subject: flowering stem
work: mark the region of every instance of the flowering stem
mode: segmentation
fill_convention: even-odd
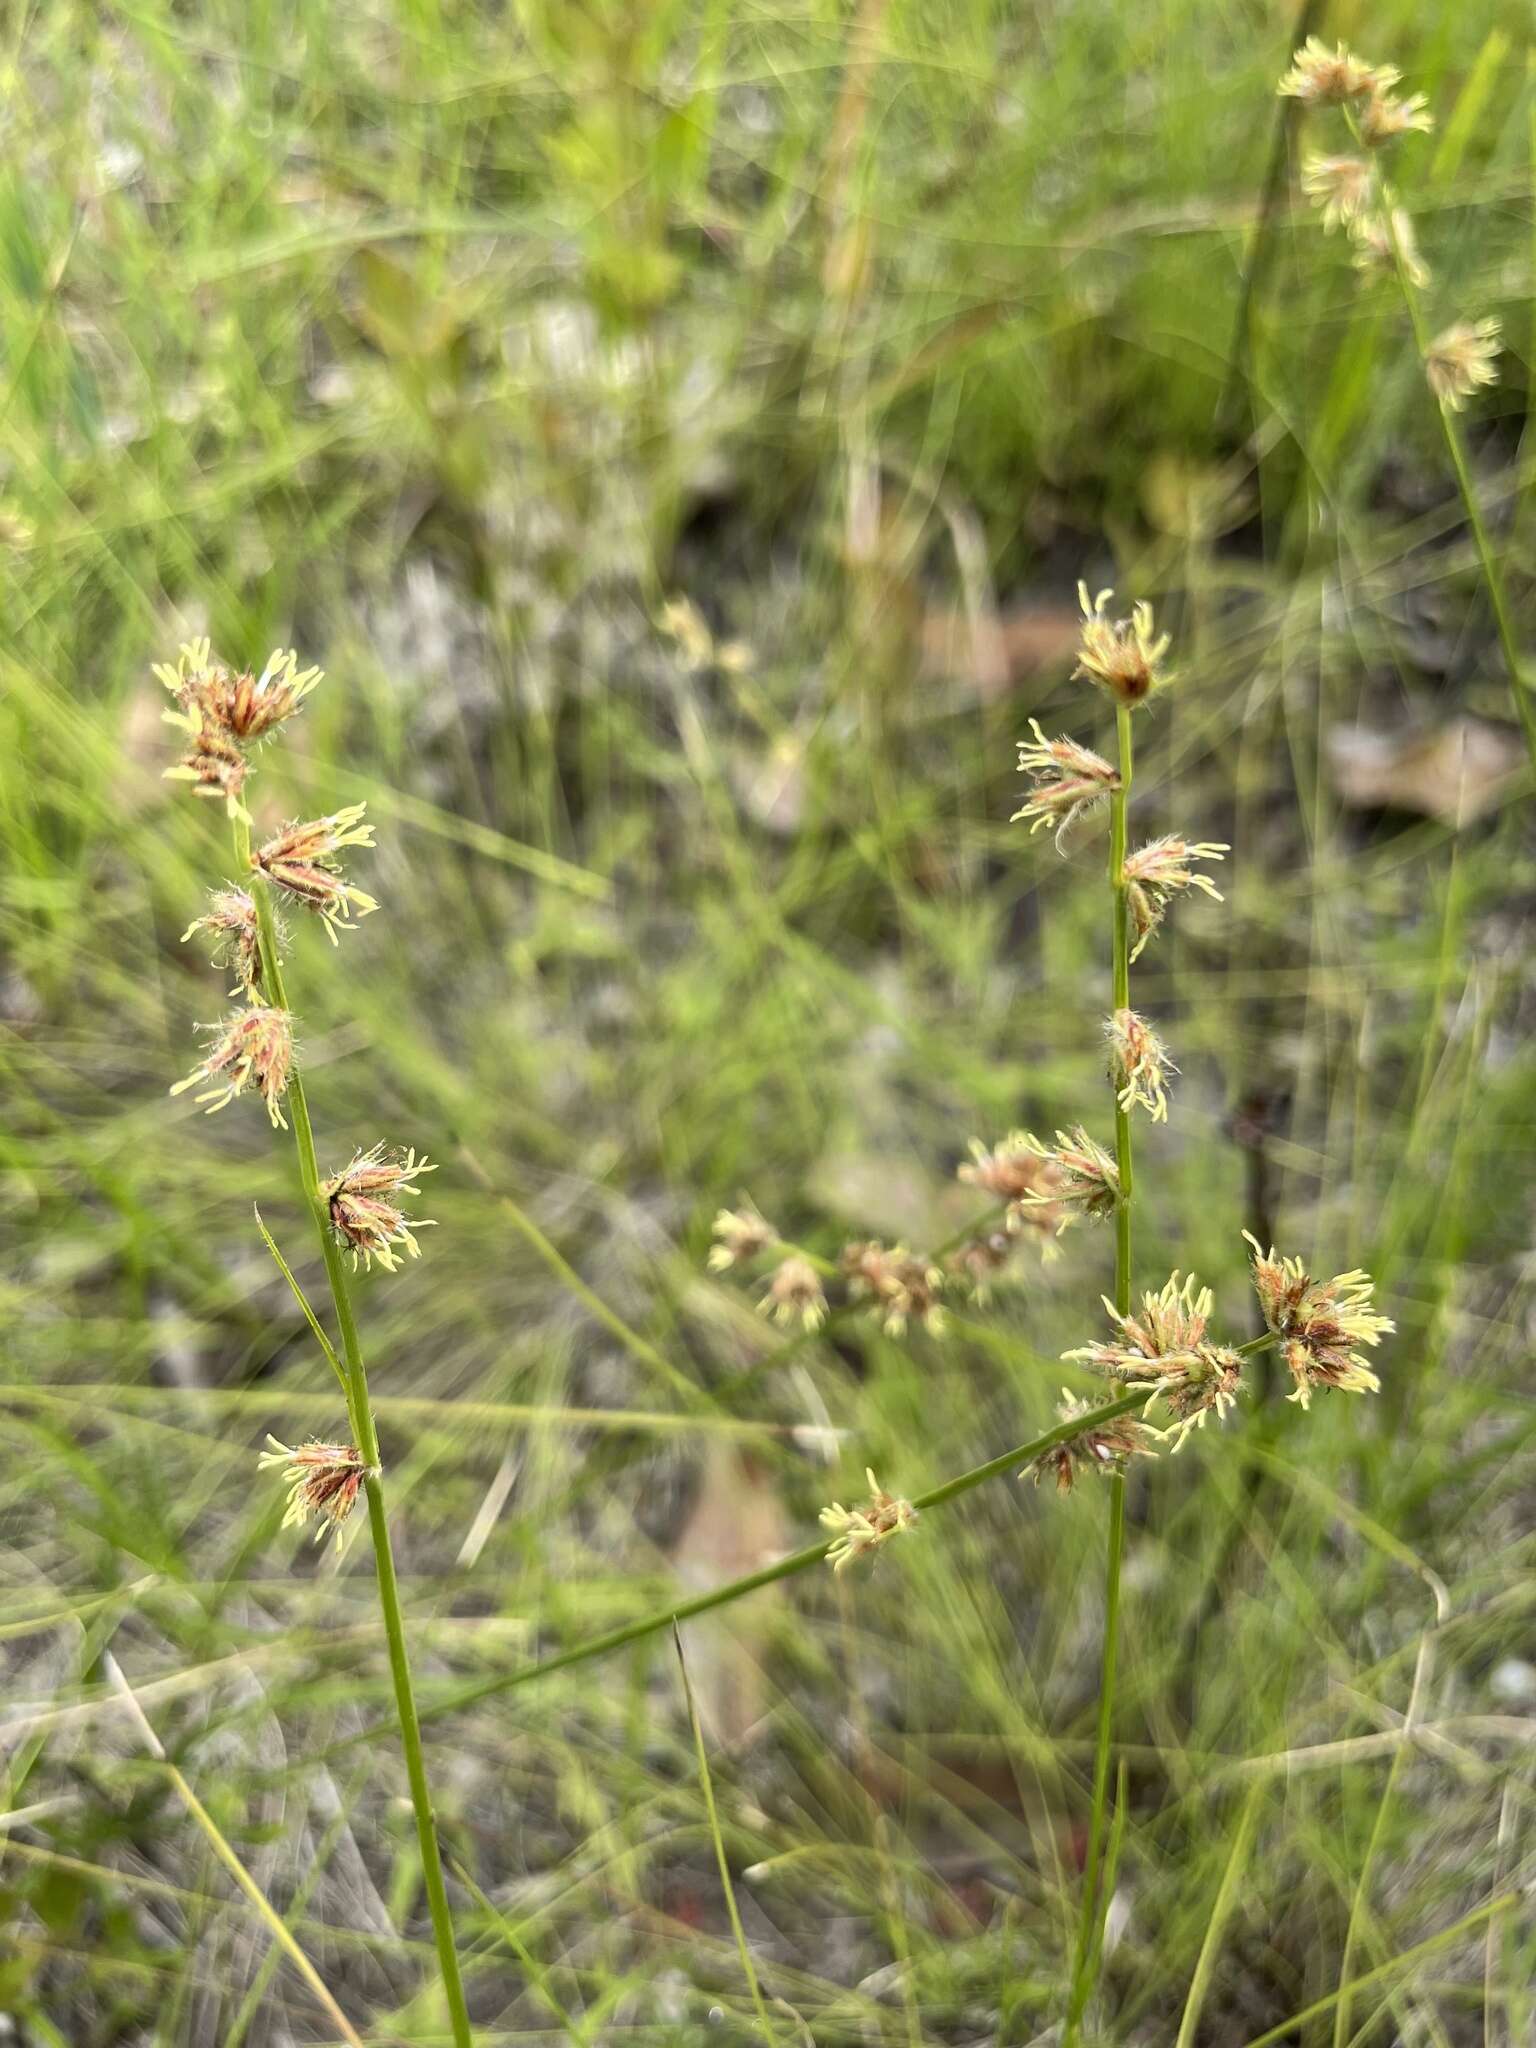
[[[1489,597],[1514,701],[1532,768],[1536,772],[1536,700],[1523,678],[1510,607],[1476,494],[1459,422],[1452,407],[1432,391],[1447,449]],[[1381,215],[1391,247],[1394,267],[1421,366],[1427,366],[1431,343],[1424,319],[1420,296],[1409,267],[1397,221],[1397,194],[1378,170]],[[1356,145],[1364,146],[1361,131],[1352,109],[1345,108],[1345,117]]]
[[[425,1765],[381,1480],[379,1446],[369,1398],[366,1372],[341,1249],[333,1238],[323,1197],[314,1136],[302,1079],[296,1068],[290,1075],[286,1095],[299,1162],[302,1188],[318,1233],[341,1338],[348,1409],[354,1442],[365,1469],[364,1487],[401,1742],[415,1817],[425,1886],[455,2048],[473,2048]],[[237,817],[233,825],[237,876],[249,887],[256,908],[263,989],[272,1005],[288,1010],[267,877],[251,867],[249,826]]]
[[[1125,1534],[1125,1478],[1118,1468],[1109,1477],[1110,1499],[1105,1582],[1105,1612],[1092,1801],[1073,1978],[1064,2048],[1074,2043],[1096,1973],[1102,1912],[1099,1879],[1105,1830],[1110,1808],[1109,1774],[1119,1643],[1120,1584]],[[1129,910],[1124,870],[1127,847],[1127,808],[1133,773],[1133,746],[1130,708],[1116,705],[1120,784],[1112,791],[1109,875],[1113,906],[1113,999],[1116,1012],[1129,1008]],[[1130,1115],[1114,1079],[1116,1152],[1120,1190],[1115,1212],[1116,1263],[1114,1304],[1121,1315],[1130,1313],[1131,1297],[1133,1155]]]
[[[529,1683],[560,1670],[572,1668],[669,1628],[672,1624],[709,1612],[824,1562],[832,1541],[824,1538],[726,1584],[671,1604],[534,1663],[481,1679],[449,1695],[427,1702],[424,1719],[462,1710],[484,1698]],[[1004,1473],[1017,1474],[1050,1449],[1075,1436],[1146,1408],[1153,1396],[1138,1389],[1084,1415],[1074,1416],[1036,1437],[913,1497],[911,1505],[924,1514]]]

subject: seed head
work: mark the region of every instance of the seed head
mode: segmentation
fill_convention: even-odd
[[[708,1252],[707,1264],[709,1271],[722,1272],[748,1262],[780,1240],[777,1229],[765,1220],[749,1201],[739,1210],[722,1210],[717,1213],[711,1231],[717,1241]]]
[[[1078,1125],[1069,1133],[1056,1131],[1054,1146],[1047,1146],[1030,1134],[1024,1134],[1024,1144],[1042,1160],[1049,1178],[1039,1191],[1024,1194],[1018,1208],[1020,1215],[1038,1207],[1058,1216],[1057,1234],[1082,1218],[1099,1219],[1112,1214],[1120,1201],[1120,1182],[1116,1161]]]
[[[212,657],[210,642],[205,638],[182,645],[176,665],[158,664],[154,672],[177,702],[164,716],[189,736],[186,751],[167,776],[192,782],[195,794],[220,798],[233,818],[246,816],[240,800],[247,767],[244,749],[293,714],[322,677],[319,669],[298,670],[296,653],[277,650],[269,658],[260,678],[248,672],[237,675]]]
[[[1494,365],[1499,352],[1501,324],[1497,318],[1486,318],[1473,322],[1455,322],[1432,341],[1425,357],[1425,375],[1436,398],[1450,410],[1461,411],[1468,397],[1497,381],[1498,373]]]
[[[362,822],[366,805],[358,804],[317,820],[288,826],[251,855],[252,865],[275,885],[320,916],[333,945],[339,928],[353,928],[353,913],[363,916],[379,907],[374,897],[344,881],[336,856],[347,846],[373,846],[373,827]]]
[[[945,1315],[937,1298],[945,1280],[941,1269],[899,1245],[888,1249],[875,1240],[846,1246],[839,1262],[848,1279],[850,1295],[854,1300],[867,1300],[888,1336],[901,1336],[909,1320],[917,1322],[932,1335],[941,1334]]]
[[[971,1160],[957,1167],[957,1177],[1008,1204],[1007,1226],[1010,1233],[1029,1228],[1054,1236],[1064,1224],[1054,1199],[1059,1174],[1049,1156],[1042,1153],[1026,1132],[1014,1131],[988,1151],[979,1139],[970,1140]],[[959,1263],[963,1269],[974,1266],[969,1247]],[[978,1238],[973,1244],[984,1245],[986,1241]]]
[[[282,1527],[302,1525],[312,1514],[318,1518],[317,1542],[333,1531],[338,1534],[354,1507],[368,1470],[354,1446],[312,1440],[292,1449],[269,1434],[270,1449],[259,1456],[258,1469],[284,1468],[289,1500]]]
[[[335,1238],[352,1252],[354,1269],[360,1258],[366,1267],[376,1259],[387,1271],[397,1270],[400,1263],[392,1247],[403,1246],[410,1257],[420,1256],[413,1230],[433,1226],[433,1219],[416,1219],[411,1226],[393,1196],[419,1194],[418,1176],[437,1169],[424,1157],[418,1160],[413,1150],[391,1151],[378,1143],[368,1151],[355,1154],[348,1166],[320,1184],[320,1198],[326,1203],[329,1222]]]
[[[1378,1378],[1353,1346],[1377,1347],[1382,1335],[1394,1332],[1395,1322],[1373,1311],[1374,1281],[1359,1268],[1324,1281],[1313,1281],[1299,1257],[1278,1255],[1272,1246],[1266,1254],[1253,1236],[1244,1232],[1253,1252],[1252,1275],[1267,1328],[1281,1340],[1281,1354],[1296,1383],[1290,1399],[1308,1408],[1314,1388],[1321,1386],[1359,1392],[1379,1390]]]
[[[1222,898],[1210,879],[1190,868],[1190,862],[1220,860],[1230,848],[1223,842],[1192,843],[1177,835],[1168,835],[1151,841],[1127,857],[1124,866],[1127,900],[1136,941],[1129,957],[1134,961],[1162,922],[1169,900],[1192,887],[1219,902]]]
[[[1190,1429],[1201,1424],[1212,1410],[1220,1420],[1233,1403],[1241,1385],[1242,1360],[1234,1350],[1209,1342],[1207,1332],[1213,1297],[1209,1288],[1200,1288],[1193,1274],[1183,1284],[1175,1272],[1159,1292],[1143,1294],[1141,1313],[1121,1315],[1105,1297],[1104,1305],[1119,1337],[1063,1354],[1068,1361],[1083,1363],[1132,1388],[1147,1390],[1164,1399],[1174,1419],[1173,1448],[1177,1451]]]
[[[193,922],[182,935],[183,944],[199,931],[206,932],[212,940],[212,958],[216,964],[233,970],[237,984],[231,995],[242,994],[254,1004],[261,999],[261,963],[257,915],[254,901],[246,890],[232,885],[226,889],[209,891],[209,910]]]
[[[1387,92],[1399,82],[1400,74],[1391,67],[1373,67],[1355,56],[1340,42],[1331,53],[1321,39],[1313,35],[1294,55],[1291,68],[1281,77],[1276,90],[1282,96],[1295,97],[1306,106],[1313,107],[1326,104],[1347,105],[1372,93]]]
[[[1324,229],[1330,231],[1359,217],[1371,204],[1374,188],[1374,170],[1369,160],[1351,155],[1325,155],[1313,153],[1305,160],[1301,183],[1306,195],[1320,207]]]
[[[1087,1427],[1038,1455],[1018,1476],[1031,1476],[1037,1488],[1045,1476],[1053,1477],[1059,1494],[1069,1493],[1079,1469],[1108,1473],[1124,1471],[1132,1455],[1156,1455],[1157,1432],[1130,1415],[1124,1415]],[[1094,1413],[1094,1402],[1072,1396],[1065,1387],[1056,1413],[1064,1424]]]
[[[804,1331],[812,1333],[821,1327],[828,1315],[828,1304],[820,1276],[808,1260],[798,1255],[792,1255],[779,1262],[759,1303],[760,1311],[786,1327],[798,1321]]]
[[[1154,1122],[1167,1120],[1167,1077],[1176,1071],[1159,1036],[1139,1014],[1127,1008],[1118,1010],[1104,1023],[1110,1053],[1109,1070],[1121,1109],[1128,1112],[1139,1103]]]
[[[1039,1192],[1050,1177],[1047,1164],[1025,1133],[1014,1131],[989,1150],[978,1138],[970,1141],[971,1159],[957,1167],[957,1178],[1005,1202],[1017,1203]]]
[[[270,655],[259,678],[249,671],[236,674],[212,657],[210,642],[205,638],[182,646],[176,666],[157,664],[155,673],[177,700],[178,712],[166,714],[174,722],[186,723],[194,716],[241,744],[256,742],[296,712],[305,698],[324,677],[316,666],[300,672],[296,652],[277,649]]]
[[[1350,238],[1354,246],[1353,267],[1363,275],[1369,276],[1395,268],[1393,232],[1409,283],[1422,291],[1432,282],[1430,272],[1419,256],[1415,232],[1409,215],[1395,206],[1391,212],[1391,230],[1383,213],[1378,209],[1357,216],[1348,222]]]
[[[1090,603],[1087,586],[1078,584],[1083,620],[1078,662],[1073,676],[1088,676],[1102,685],[1118,704],[1134,710],[1171,679],[1161,667],[1171,641],[1169,634],[1155,635],[1152,608],[1144,602],[1135,605],[1129,619],[1112,620],[1104,614],[1113,592],[1105,589]]]
[[[191,736],[179,760],[164,772],[164,778],[190,782],[193,795],[223,802],[231,819],[248,817],[240,798],[247,772],[246,758],[237,743],[220,727],[206,719],[195,703],[183,718],[167,712],[166,717],[185,728]]]
[[[1009,1261],[1016,1239],[1007,1229],[974,1235],[949,1254],[946,1260],[948,1271],[970,1287],[976,1299],[983,1302],[989,1297],[992,1279]]]
[[[1098,754],[1064,736],[1048,740],[1036,720],[1030,721],[1034,742],[1018,741],[1019,770],[1030,777],[1033,787],[1012,820],[1029,819],[1031,834],[1054,822],[1058,851],[1063,850],[1063,836],[1078,818],[1087,814],[1121,785],[1119,772]]]
[[[1384,88],[1371,91],[1358,113],[1358,123],[1362,139],[1369,147],[1378,148],[1408,132],[1431,132],[1435,126],[1424,95],[1416,94],[1400,100]]]
[[[272,1125],[287,1128],[281,1105],[293,1062],[292,1018],[286,1010],[255,1006],[231,1014],[219,1024],[199,1027],[218,1034],[203,1061],[168,1092],[174,1095],[205,1081],[214,1084],[194,1099],[212,1114],[252,1084],[265,1102]]]
[[[850,1509],[836,1502],[820,1511],[820,1524],[836,1533],[827,1550],[827,1560],[837,1573],[897,1535],[909,1530],[918,1520],[918,1514],[909,1501],[892,1496],[880,1486],[872,1470],[865,1469],[871,1497],[862,1507]]]

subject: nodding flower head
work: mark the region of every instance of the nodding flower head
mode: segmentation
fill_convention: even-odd
[[[379,907],[375,898],[345,881],[340,871],[337,855],[348,846],[372,847],[373,827],[363,822],[366,805],[358,804],[317,820],[288,826],[251,855],[252,865],[286,894],[319,914],[334,945],[339,928],[352,928],[354,913],[363,916]]]
[[[418,1159],[413,1150],[391,1151],[378,1143],[368,1151],[356,1154],[348,1166],[319,1185],[333,1236],[352,1251],[354,1268],[360,1258],[366,1267],[375,1260],[389,1272],[400,1266],[393,1247],[402,1246],[410,1257],[420,1256],[413,1230],[432,1226],[432,1218],[408,1221],[394,1197],[419,1194],[418,1176],[437,1169],[424,1158]]]
[[[1458,412],[1478,389],[1494,384],[1499,376],[1495,364],[1500,348],[1501,322],[1496,318],[1486,318],[1473,322],[1457,321],[1433,339],[1425,355],[1425,375],[1435,396],[1443,406]]]
[[[780,1241],[778,1232],[748,1200],[739,1210],[719,1210],[712,1225],[712,1234],[716,1241],[708,1252],[707,1265],[710,1271],[723,1272],[748,1262]]]
[[[258,1457],[258,1469],[283,1468],[289,1499],[282,1527],[300,1526],[312,1515],[318,1519],[316,1542],[341,1528],[351,1514],[364,1481],[370,1474],[354,1446],[312,1440],[297,1447],[289,1447],[270,1434],[266,1440],[271,1448]]]
[[[785,1326],[798,1322],[806,1332],[814,1332],[825,1322],[828,1312],[827,1300],[820,1276],[808,1260],[797,1254],[784,1258],[775,1269],[759,1303],[760,1311]]]
[[[1393,270],[1398,253],[1410,283],[1421,291],[1431,283],[1431,274],[1420,257],[1411,217],[1401,207],[1393,207],[1388,219],[1381,209],[1374,209],[1350,219],[1348,227],[1354,250],[1352,261],[1354,269],[1366,276]]]
[[[1119,772],[1098,754],[1064,736],[1048,740],[1036,720],[1030,721],[1034,742],[1018,741],[1018,766],[1031,779],[1032,788],[1012,820],[1030,819],[1031,835],[1046,825],[1055,824],[1057,849],[1062,851],[1063,837],[1074,821],[1090,812],[1121,784]]]
[[[1155,634],[1151,606],[1138,602],[1128,619],[1113,620],[1104,611],[1114,593],[1110,590],[1101,591],[1091,603],[1086,585],[1078,584],[1083,620],[1078,663],[1073,675],[1090,677],[1104,687],[1120,706],[1135,710],[1171,679],[1163,667],[1171,636]]]
[[[865,1469],[871,1497],[862,1507],[850,1509],[837,1502],[821,1510],[819,1521],[835,1535],[827,1550],[827,1560],[837,1573],[897,1535],[909,1530],[918,1520],[918,1514],[909,1501],[892,1496],[881,1487],[872,1470]]]
[[[1379,1390],[1379,1379],[1355,1347],[1377,1347],[1383,1335],[1395,1331],[1395,1323],[1373,1310],[1374,1281],[1363,1270],[1355,1269],[1325,1281],[1313,1281],[1300,1258],[1263,1251],[1257,1239],[1244,1232],[1253,1254],[1252,1278],[1267,1327],[1280,1341],[1281,1354],[1296,1384],[1289,1398],[1307,1408],[1317,1386],[1356,1392]]]
[[[230,994],[243,994],[254,1004],[261,999],[261,962],[257,914],[253,899],[246,890],[235,886],[209,892],[209,909],[182,933],[183,944],[199,932],[206,932],[212,940],[212,956],[216,964],[229,968],[236,976],[237,987]]]
[[[1429,133],[1434,129],[1434,121],[1423,94],[1415,94],[1399,101],[1384,85],[1369,94],[1358,114],[1361,139],[1371,148],[1378,148],[1409,132]]]
[[[1103,1304],[1119,1335],[1110,1341],[1093,1343],[1063,1355],[1130,1387],[1147,1390],[1163,1399],[1174,1418],[1174,1450],[1178,1449],[1191,1428],[1203,1424],[1206,1415],[1214,1410],[1219,1420],[1232,1405],[1241,1387],[1242,1360],[1237,1352],[1209,1341],[1207,1333],[1213,1298],[1209,1288],[1200,1288],[1193,1274],[1183,1283],[1176,1272],[1158,1293],[1144,1293],[1140,1314],[1120,1314],[1106,1298]]]
[[[1294,55],[1291,67],[1278,81],[1277,92],[1282,96],[1294,97],[1307,106],[1349,105],[1374,93],[1386,93],[1399,82],[1400,74],[1391,67],[1374,67],[1351,53],[1341,41],[1332,52],[1320,38],[1313,35]]]
[[[248,767],[242,750],[224,729],[204,719],[195,705],[187,715],[174,721],[184,726],[190,735],[186,746],[176,763],[164,771],[164,779],[190,782],[193,795],[223,802],[230,818],[248,818],[241,799]]]
[[[178,1094],[202,1082],[213,1084],[194,1098],[212,1114],[252,1084],[261,1096],[274,1126],[287,1128],[282,1104],[293,1062],[292,1018],[286,1010],[256,1005],[231,1014],[220,1023],[202,1028],[218,1034],[205,1057],[189,1075],[173,1086],[169,1093]]]
[[[1123,873],[1135,942],[1130,957],[1134,962],[1162,921],[1171,898],[1193,887],[1218,902],[1223,900],[1210,878],[1193,870],[1191,862],[1221,860],[1230,847],[1218,842],[1191,843],[1176,834],[1154,839],[1126,857]]]
[[[928,1260],[910,1253],[904,1246],[885,1247],[877,1240],[846,1245],[839,1260],[853,1300],[867,1300],[888,1336],[901,1336],[910,1320],[918,1323],[933,1336],[942,1333],[945,1314],[938,1298],[944,1283],[943,1272]]]
[[[1018,1207],[1021,1216],[1032,1209],[1046,1209],[1057,1218],[1057,1234],[1080,1219],[1101,1219],[1113,1213],[1120,1200],[1120,1181],[1116,1160],[1079,1125],[1069,1133],[1057,1130],[1053,1146],[1047,1146],[1031,1134],[1025,1134],[1024,1143],[1041,1159],[1049,1176],[1039,1191],[1024,1195]]]
[[[1130,1415],[1123,1415],[1088,1425],[1039,1454],[1018,1476],[1030,1475],[1037,1487],[1046,1476],[1053,1477],[1058,1493],[1069,1493],[1079,1471],[1091,1470],[1103,1473],[1123,1472],[1133,1455],[1156,1455],[1157,1432]],[[1072,1395],[1065,1387],[1057,1411],[1061,1423],[1072,1422],[1094,1414],[1095,1403]]]
[[[1157,1032],[1137,1013],[1129,1009],[1119,1009],[1104,1023],[1110,1056],[1110,1074],[1121,1109],[1128,1112],[1139,1103],[1154,1122],[1167,1120],[1167,1077],[1177,1072]]]
[[[1320,208],[1323,226],[1328,231],[1351,222],[1366,212],[1374,197],[1374,172],[1369,160],[1352,155],[1325,155],[1313,153],[1305,159],[1301,183],[1306,195]]]

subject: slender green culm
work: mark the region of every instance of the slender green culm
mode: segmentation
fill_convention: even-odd
[[[686,1708],[689,1719],[701,1791],[723,1893],[736,1947],[762,2037],[768,2048],[773,2048],[776,2040],[739,1911],[722,1834],[702,1726],[691,1684],[680,1629],[674,1620],[672,1631],[674,1647],[682,1680]]]
[[[315,1516],[321,1533],[342,1528],[361,1494],[366,1502],[400,1741],[416,1825],[426,1894],[455,2048],[471,2048],[472,2039],[426,1771],[384,1498],[380,1451],[344,1255],[394,1269],[400,1248],[414,1255],[417,1239],[394,1197],[413,1193],[429,1162],[375,1147],[322,1180],[306,1090],[293,1059],[293,1020],[285,987],[274,895],[321,919],[331,940],[378,904],[341,874],[338,857],[344,848],[373,843],[360,805],[282,831],[255,851],[243,798],[253,746],[296,713],[322,677],[279,650],[259,676],[231,673],[202,641],[183,647],[178,665],[156,671],[177,701],[171,719],[187,734],[187,749],[171,774],[225,804],[231,820],[236,886],[213,893],[208,910],[192,927],[213,937],[217,957],[234,973],[245,1007],[227,1016],[207,1057],[179,1089],[201,1080],[209,1085],[198,1098],[211,1112],[251,1087],[263,1097],[272,1124],[292,1128],[302,1195],[316,1228],[341,1340],[341,1372],[353,1441],[345,1446],[311,1442],[292,1448],[276,1439],[261,1463],[284,1469],[290,1495],[285,1526]]]

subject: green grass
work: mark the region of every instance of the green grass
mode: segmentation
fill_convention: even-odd
[[[377,4],[56,5],[0,23],[12,129],[0,190],[0,1300],[6,1332],[0,1475],[0,2012],[45,2048],[331,2040],[324,2017],[126,1719],[102,1663],[109,1646],[175,1765],[366,2040],[445,2042],[404,1773],[371,1739],[390,1698],[366,1542],[334,1560],[279,1533],[281,1494],[254,1470],[262,1437],[342,1426],[330,1369],[255,1227],[254,1203],[312,1301],[324,1290],[286,1155],[244,1102],[208,1122],[168,1096],[224,986],[180,934],[228,866],[223,819],[158,777],[171,751],[149,665],[197,630],[242,659],[291,642],[330,675],[258,779],[260,823],[368,799],[381,847],[356,873],[386,906],[339,948],[299,928],[291,964],[322,1165],[382,1138],[438,1158],[420,1263],[358,1283],[438,1817],[480,2040],[761,2040],[715,1859],[724,1856],[771,2026],[784,2043],[1032,2041],[1063,2011],[1093,1759],[1105,1499],[994,1481],[932,1511],[865,1576],[808,1572],[684,1630],[708,1755],[703,1776],[666,1636],[511,1687],[515,1673],[805,1542],[866,1466],[912,1496],[1045,1430],[1114,1268],[1108,1235],[1077,1230],[933,1339],[888,1340],[858,1318],[783,1357],[739,1286],[703,1275],[711,1215],[741,1194],[823,1256],[872,1231],[932,1245],[975,1213],[952,1174],[970,1136],[1106,1120],[1096,1021],[1109,996],[1099,839],[1067,861],[1008,821],[1027,718],[1104,743],[1058,630],[1079,575],[1154,598],[1177,634],[1183,684],[1139,731],[1132,829],[1231,840],[1223,907],[1196,902],[1137,962],[1138,989],[1181,1065],[1172,1124],[1138,1143],[1137,1285],[1196,1269],[1234,1338],[1253,1332],[1240,1229],[1376,1278],[1396,1321],[1378,1400],[1252,1407],[1131,1482],[1118,1715],[1127,1797],[1095,2040],[1328,2044],[1347,1949],[1356,2043],[1515,2044],[1530,2032],[1536,1932],[1524,1902],[1471,1918],[1530,1877],[1531,1610],[1532,824],[1523,782],[1473,825],[1347,809],[1329,770],[1328,734],[1467,714],[1516,734],[1474,554],[1391,284],[1364,288],[1302,210],[1278,216],[1239,407],[1252,447],[1215,430],[1290,25],[1275,11],[1167,0],[1117,9],[892,3],[858,45],[845,7]],[[1465,420],[1521,643],[1531,642],[1532,93],[1526,12],[1509,0],[1443,10],[1336,7],[1326,30],[1400,66],[1441,122],[1396,163],[1444,317],[1503,316],[1501,383]],[[1050,655],[991,692],[923,665],[922,620],[997,603],[1039,614]],[[748,661],[691,668],[660,616],[683,593]]]

